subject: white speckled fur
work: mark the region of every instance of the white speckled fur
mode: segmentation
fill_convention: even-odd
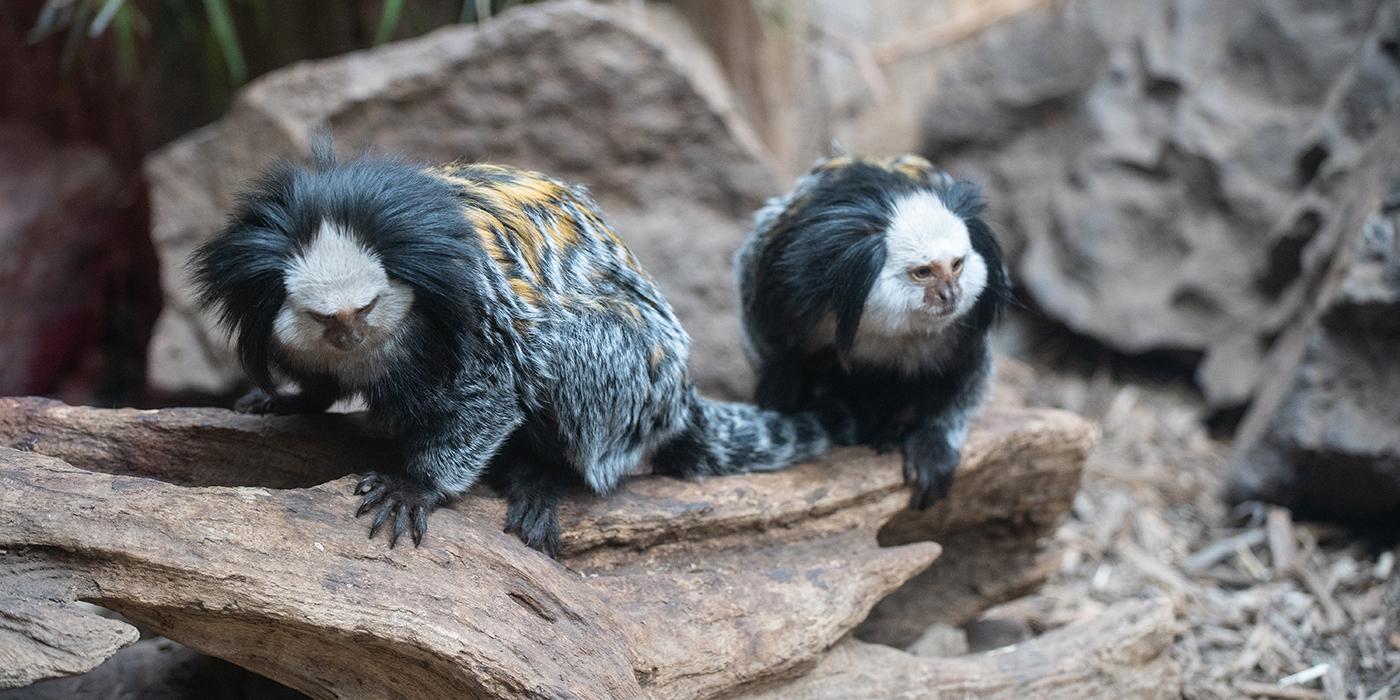
[[[764,234],[771,231],[782,214],[803,198],[820,180],[819,176],[809,173],[798,178],[794,189],[786,194],[769,198],[755,214],[752,228],[753,234],[747,236],[734,256],[735,281],[742,300],[739,309],[740,325],[746,329],[750,328],[750,311],[747,304],[754,299],[755,276],[757,269],[755,258],[765,242]],[[746,330],[741,337],[742,348],[750,363],[757,366],[763,357],[771,354],[773,349],[764,344],[760,334]]]
[[[395,355],[403,324],[413,303],[413,292],[409,287],[388,277],[378,257],[359,243],[351,233],[332,223],[323,221],[315,239],[289,266],[284,278],[287,298],[275,321],[274,334],[279,347],[293,363],[307,370],[332,374],[348,387],[362,386],[380,376],[387,364]],[[375,301],[374,307],[366,316],[366,337],[360,345],[348,351],[337,349],[323,338],[324,327],[309,313],[332,314],[342,309],[359,309]]]

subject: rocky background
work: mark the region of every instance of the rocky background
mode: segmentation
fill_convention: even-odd
[[[0,279],[0,394],[46,394],[77,403],[126,405],[221,404],[242,387],[222,336],[192,310],[182,262],[192,247],[215,232],[238,182],[275,157],[304,153],[309,128],[331,127],[345,155],[368,149],[427,159],[495,159],[536,168],[588,184],[670,297],[695,338],[694,373],[708,393],[742,398],[751,379],[740,355],[728,263],[753,209],[832,145],[865,152],[915,151],[984,186],[1024,304],[1003,327],[1002,350],[1031,364],[1007,380],[1017,394],[1101,419],[1108,456],[1091,463],[1083,498],[1059,535],[1081,552],[1042,595],[1003,615],[1035,633],[1086,613],[1086,603],[1166,588],[1180,597],[1185,662],[1263,680],[1331,664],[1296,690],[1347,698],[1397,685],[1400,621],[1395,619],[1393,553],[1369,534],[1400,525],[1400,53],[1400,4],[1392,0],[878,0],[684,0],[610,3],[599,15],[514,7],[478,27],[450,27],[370,50],[378,3],[346,15],[310,2],[262,24],[236,13],[250,48],[245,86],[198,80],[152,52],[135,82],[117,80],[104,36],[72,69],[60,36],[29,43],[43,1],[0,4]],[[1265,512],[1348,524],[1345,535],[1286,525],[1306,557],[1282,555],[1283,530],[1248,518]],[[411,2],[417,15],[392,35],[402,39],[457,20],[461,2]],[[1203,671],[1187,695],[1228,696],[1248,688]],[[1250,600],[1216,597],[1220,585],[1250,592]],[[295,39],[317,21],[325,26],[314,41]],[[1223,541],[1227,555],[1190,560]],[[159,35],[164,15],[146,6]]]

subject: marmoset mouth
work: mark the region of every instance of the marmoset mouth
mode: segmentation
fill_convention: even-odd
[[[935,306],[925,306],[920,311],[923,315],[938,318],[944,318],[952,315],[957,309],[957,303]]]
[[[372,344],[372,337],[368,334],[362,333],[339,335],[333,333],[323,336],[322,344],[334,352],[347,355],[360,352]]]

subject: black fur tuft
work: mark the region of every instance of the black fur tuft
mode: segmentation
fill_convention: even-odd
[[[652,459],[655,472],[682,477],[721,475],[748,472],[777,470],[818,457],[835,444],[849,444],[855,431],[855,421],[844,405],[821,401],[810,411],[787,413],[743,403],[717,401],[699,396],[691,390],[689,411],[681,431],[659,446]]]
[[[312,164],[315,170],[322,171],[330,170],[336,167],[338,162],[335,152],[334,139],[328,130],[318,128],[312,131],[309,138]]]
[[[1005,309],[1013,300],[1013,288],[1008,271],[1005,266],[1002,251],[994,233],[984,218],[986,203],[980,188],[973,183],[966,181],[955,181],[948,187],[935,186],[934,188],[947,208],[963,220],[968,229],[973,249],[987,262],[988,280],[978,304],[967,319],[975,329],[988,329],[998,320]]]
[[[757,284],[749,299],[758,315],[788,317],[809,328],[817,326],[826,315],[834,315],[838,351],[848,352],[859,328],[866,300],[886,257],[882,236],[898,198],[924,186],[899,174],[871,164],[857,163],[823,177],[804,198],[804,206],[793,209],[780,219],[770,236],[785,243],[767,247],[756,265]]]
[[[415,294],[414,316],[420,330],[411,349],[439,370],[417,379],[426,382],[450,374],[481,340],[476,333],[486,305],[475,277],[482,264],[468,224],[458,213],[451,188],[400,161],[365,159],[336,167],[328,140],[318,143],[317,170],[306,170],[287,162],[275,164],[245,191],[224,230],[194,253],[191,266],[201,308],[215,311],[234,337],[240,361],[251,380],[270,393],[275,387],[274,370],[283,370],[272,343],[272,326],[287,296],[282,281],[291,259],[311,242],[324,220],[336,223],[360,237],[361,243],[379,256],[389,276],[411,286]]]

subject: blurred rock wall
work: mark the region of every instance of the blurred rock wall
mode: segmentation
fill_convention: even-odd
[[[0,1],[0,395],[44,394],[79,403],[126,404],[142,401],[145,389],[145,347],[160,303],[155,258],[149,239],[146,190],[140,175],[142,122],[137,91],[117,81],[110,42],[91,40],[92,50],[103,52],[101,61],[84,61],[84,54],[68,55],[61,40],[33,43],[27,37],[42,4],[39,0]]]
[[[29,127],[0,123],[0,394],[61,393],[88,399],[97,392],[112,359],[103,349],[109,288],[122,273],[120,261],[106,258],[124,237],[124,222],[133,203],[113,162],[98,148],[53,142]]]
[[[1303,516],[1354,522],[1395,521],[1400,514],[1400,160],[1371,154],[1369,172],[1360,173],[1368,182],[1383,177],[1389,188],[1357,182],[1358,198],[1345,215],[1359,235],[1348,236],[1325,287],[1309,313],[1280,339],[1267,364],[1261,388],[1242,425],[1236,442],[1228,496],[1235,501],[1254,499],[1284,503]],[[1400,145],[1400,123],[1389,129],[1392,145]]]
[[[1340,241],[1330,225],[1352,194],[1339,185],[1365,152],[1377,128],[1400,113],[1400,61],[1394,4],[1371,0],[1318,3],[1305,0],[1081,0],[1059,3],[1012,19],[947,53],[938,70],[938,91],[923,124],[924,150],[936,160],[989,185],[993,212],[1017,256],[1016,275],[1038,306],[1071,328],[1122,352],[1176,351],[1201,356],[1196,380],[1215,406],[1241,405],[1252,395],[1271,344],[1297,317]]]
[[[829,153],[833,143],[852,151],[884,153],[911,151],[920,145],[920,125],[937,88],[933,73],[946,49],[1005,19],[1046,4],[1049,0],[881,0],[877,2],[850,2],[846,0],[675,0],[642,5],[644,15],[677,14],[713,54],[732,89],[738,113],[755,129],[779,174],[788,180],[806,169],[815,159]],[[636,3],[621,2],[620,6],[635,9]]]

